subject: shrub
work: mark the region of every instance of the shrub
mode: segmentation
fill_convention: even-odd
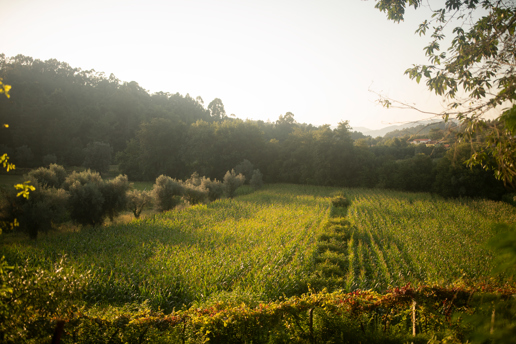
[[[28,178],[33,179],[38,182],[41,186],[46,187],[53,188],[60,188],[63,184],[66,179],[67,175],[66,171],[61,165],[51,164],[48,168],[42,167],[33,170],[28,173]]]
[[[74,183],[78,182],[83,185],[89,183],[100,184],[102,181],[100,174],[92,171],[88,169],[88,170],[80,172],[73,171],[65,180],[62,186],[67,191]]]
[[[129,186],[127,176],[121,175],[110,181],[103,181],[99,173],[88,170],[78,173],[74,171],[71,175],[67,177],[64,183],[64,187],[70,192],[69,208],[71,217],[74,222],[84,225],[98,226],[102,224],[107,216],[112,220],[121,212],[125,210],[127,205],[127,193]]]
[[[49,170],[53,172],[56,175],[58,182],[59,187],[63,187],[62,186],[68,175],[64,167],[60,165],[54,164],[50,164],[49,166]]]
[[[160,212],[166,211],[174,208],[179,202],[179,196],[181,196],[183,192],[183,187],[180,182],[169,177],[164,175],[160,175],[157,179],[152,191],[152,195],[154,200],[155,209]]]
[[[62,258],[55,263],[45,264],[45,268],[38,266],[31,259],[24,260],[11,269],[8,275],[7,285],[12,291],[4,296],[0,295],[0,339],[2,343],[50,343],[52,333],[56,325],[55,319],[60,319],[67,314],[78,314],[82,307],[84,296],[93,277],[89,271],[85,272],[77,270]]]
[[[224,177],[224,183],[223,181],[225,195],[229,198],[233,198],[235,194],[235,192],[239,187],[243,185],[245,178],[242,174],[236,174],[234,169],[230,171],[227,171]]]
[[[54,172],[49,169],[44,167],[40,167],[29,172],[27,177],[38,182],[40,186],[47,187],[59,187],[57,177]]]
[[[152,197],[148,191],[132,190],[127,193],[127,208],[133,212],[134,216],[138,219],[145,206],[151,202]]]
[[[100,184],[100,190],[104,199],[103,207],[105,214],[109,217],[111,221],[121,212],[125,210],[127,206],[127,193],[129,189],[129,184],[127,176],[123,175],[118,175],[115,179],[104,182]]]
[[[262,187],[263,185],[263,175],[258,168],[257,170],[254,170],[250,181],[250,185],[255,189],[258,189]]]
[[[208,199],[208,196],[209,190],[200,185],[196,186],[192,184],[186,184],[184,185],[183,194],[183,199],[187,202],[192,205],[203,203]]]
[[[102,224],[105,217],[105,213],[103,205],[105,200],[100,189],[99,184],[92,182],[88,182],[83,184],[79,181],[75,181],[69,188],[70,196],[68,204],[70,211],[70,216],[74,222],[84,225],[98,226]]]
[[[67,219],[66,215],[66,204],[68,197],[68,193],[62,189],[48,188],[41,184],[35,178],[30,178],[31,185],[35,186],[35,190],[31,192],[29,198],[17,197],[17,191],[14,189],[6,193],[1,211],[3,219],[12,222],[16,219],[19,224],[18,229],[28,234],[31,238],[36,239],[39,232],[45,232],[51,229],[52,224],[63,222]]]
[[[194,172],[191,176],[190,178],[185,181],[185,184],[189,184],[195,186],[200,186],[202,182],[202,180],[198,173],[196,172]]]
[[[208,179],[210,178],[203,177],[201,181],[201,186],[206,189],[208,190],[208,199],[211,203],[212,202],[222,197],[222,196],[224,192],[224,188],[223,183],[215,179],[213,180]]]

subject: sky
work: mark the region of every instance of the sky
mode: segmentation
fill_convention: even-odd
[[[408,11],[405,21],[398,24],[387,20],[385,15],[374,8],[375,0],[171,0],[167,1],[95,0],[84,1],[66,0],[0,0],[0,52],[9,57],[21,54],[43,60],[54,58],[84,70],[94,69],[107,75],[113,74],[122,81],[135,81],[151,93],[162,91],[203,98],[206,107],[215,97],[221,99],[228,114],[244,119],[275,121],[287,112],[292,112],[297,122],[318,125],[329,124],[333,126],[347,119],[351,126],[375,129],[430,117],[412,110],[386,109],[375,103],[378,98],[371,90],[414,105],[425,110],[439,112],[443,110],[442,100],[427,90],[423,81],[420,85],[403,74],[412,65],[426,62],[423,49],[430,39],[414,34],[419,24],[432,13],[428,7]],[[441,0],[433,0],[436,10]]]

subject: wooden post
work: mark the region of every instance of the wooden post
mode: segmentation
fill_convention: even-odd
[[[412,332],[413,336],[416,336],[416,302],[417,301],[413,300],[412,307]]]
[[[309,311],[309,330],[311,341],[311,342],[315,344],[316,342],[316,340],[314,336],[313,329],[313,314],[314,308],[311,308]]]
[[[491,322],[490,334],[492,335],[494,332],[495,315],[495,307],[493,304],[493,309],[492,313]]]

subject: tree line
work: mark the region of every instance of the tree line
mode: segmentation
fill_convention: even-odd
[[[6,152],[18,166],[33,168],[55,163],[67,166],[82,166],[103,173],[113,164],[119,164],[119,171],[131,180],[154,180],[162,174],[177,179],[185,180],[195,173],[209,178],[221,180],[229,169],[245,159],[251,162],[263,172],[265,182],[278,182],[353,187],[375,187],[414,191],[434,192],[449,197],[467,196],[500,199],[508,190],[489,173],[478,166],[466,168],[463,163],[483,140],[480,134],[471,144],[456,145],[446,149],[443,145],[430,147],[410,144],[410,136],[387,135],[383,138],[372,138],[352,130],[346,120],[334,128],[328,125],[316,126],[296,122],[294,114],[286,113],[273,122],[243,120],[227,116],[221,99],[215,99],[206,107],[201,98],[161,92],[150,94],[135,82],[122,82],[113,75],[81,70],[55,60],[42,61],[21,55],[10,58],[0,55],[0,75],[13,86],[10,99],[0,99],[0,109],[4,121],[10,123],[10,128],[0,138],[0,149]],[[434,139],[443,137],[452,145],[454,139],[446,134],[447,128],[442,126],[430,133]]]

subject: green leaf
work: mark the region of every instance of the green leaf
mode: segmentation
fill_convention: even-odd
[[[500,119],[504,121],[506,129],[507,128],[512,134],[516,133],[516,105],[514,105],[511,109],[504,111],[500,118]]]

